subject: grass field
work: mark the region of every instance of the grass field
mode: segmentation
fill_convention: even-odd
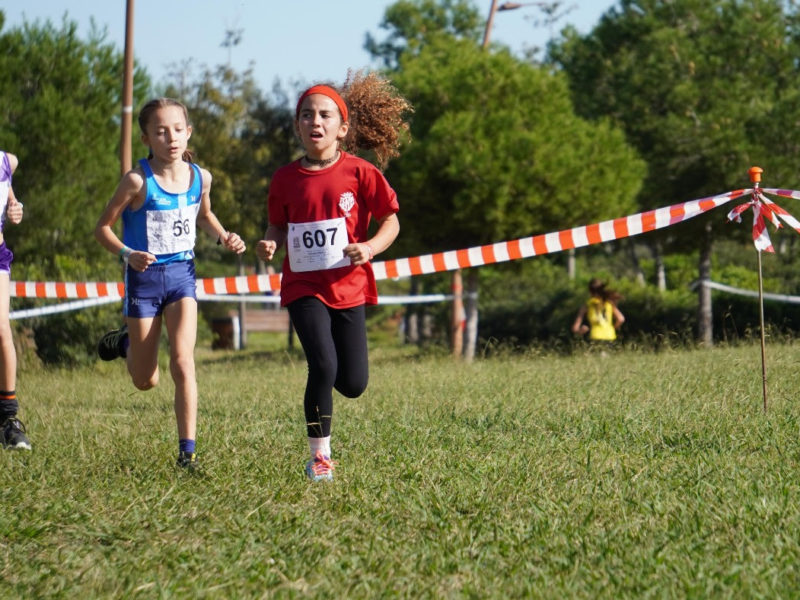
[[[757,346],[652,354],[625,351],[607,356],[508,356],[463,364],[405,349],[373,349],[370,390],[358,401],[335,397],[333,450],[338,466],[333,484],[310,484],[301,473],[307,453],[301,405],[306,367],[301,355],[282,352],[197,353],[201,400],[198,450],[204,468],[194,475],[176,470],[172,383],[164,372],[160,389],[135,393],[119,362],[76,371],[24,370],[20,375],[21,414],[35,449],[30,453],[0,452],[0,598],[285,598],[299,597],[516,598],[791,598],[800,590],[800,405],[800,345],[767,346],[770,410],[762,411],[760,352]]]

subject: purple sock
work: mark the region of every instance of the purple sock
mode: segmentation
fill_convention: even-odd
[[[179,452],[195,453],[195,440],[191,439],[179,439]]]

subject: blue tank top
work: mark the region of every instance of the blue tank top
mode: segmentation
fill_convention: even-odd
[[[145,203],[137,210],[125,209],[122,214],[123,228],[123,243],[134,250],[150,252],[157,257],[157,264],[193,259],[196,234],[196,220],[200,205],[202,190],[202,178],[200,170],[195,164],[189,163],[193,172],[192,183],[185,193],[171,193],[163,190],[157,182],[147,159],[140,159],[139,163],[145,175]]]

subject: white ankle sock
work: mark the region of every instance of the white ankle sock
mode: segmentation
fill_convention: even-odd
[[[321,452],[324,456],[329,457],[331,456],[330,442],[331,436],[326,436],[328,437],[316,438],[309,437],[308,440],[312,459],[316,456],[317,452]]]

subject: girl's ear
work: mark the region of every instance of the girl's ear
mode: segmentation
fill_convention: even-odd
[[[187,140],[191,137],[193,130],[192,126],[189,123],[187,126]]]
[[[341,139],[341,140],[345,139],[349,130],[349,122],[343,122],[339,127],[339,131],[337,137],[337,139]]]

